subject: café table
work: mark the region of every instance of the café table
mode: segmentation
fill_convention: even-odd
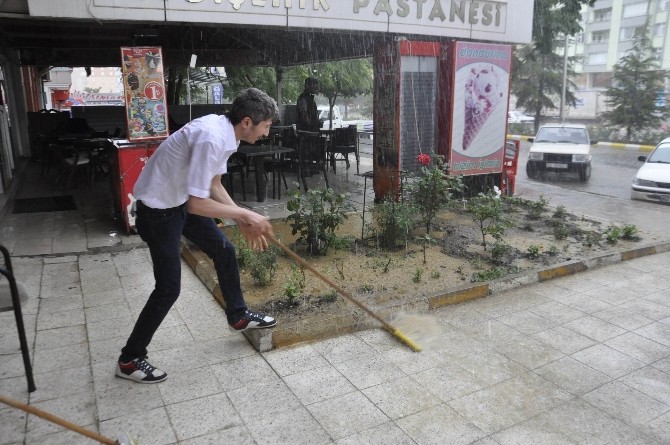
[[[257,196],[257,202],[265,202],[267,199],[267,195],[266,186],[267,184],[264,158],[268,156],[275,156],[284,153],[294,152],[295,148],[270,145],[239,145],[237,152],[246,156],[254,161]]]

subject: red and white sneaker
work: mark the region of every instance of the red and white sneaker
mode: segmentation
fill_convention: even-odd
[[[272,317],[265,314],[252,311],[247,309],[241,319],[235,323],[229,324],[229,329],[233,332],[243,331],[247,329],[251,329],[268,328],[276,325],[276,320]]]
[[[157,383],[167,379],[167,374],[148,363],[145,358],[137,358],[127,363],[117,362],[115,374],[118,377],[128,379],[140,383]]]

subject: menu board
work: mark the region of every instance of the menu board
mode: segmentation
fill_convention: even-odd
[[[128,130],[128,139],[132,141],[145,140],[164,138],[169,135],[162,58],[160,47],[121,47],[122,69],[126,115]]]

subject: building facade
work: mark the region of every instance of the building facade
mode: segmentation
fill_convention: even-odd
[[[567,117],[582,118],[594,118],[607,109],[603,93],[611,84],[613,67],[632,47],[636,36],[647,32],[652,46],[653,56],[657,59],[660,69],[670,70],[670,35],[668,31],[668,23],[670,19],[670,0],[597,0],[593,7],[583,7],[581,23],[582,32],[568,39],[567,52],[569,57],[577,56],[578,63],[574,66],[576,76],[570,79],[579,87],[575,94],[578,100],[576,107],[567,107],[565,113]],[[670,83],[666,80],[664,91],[660,92],[659,99],[665,99],[665,95],[670,92]]]

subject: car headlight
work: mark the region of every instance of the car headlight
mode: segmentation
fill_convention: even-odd
[[[543,160],[543,153],[535,152],[530,152],[529,155],[529,160],[532,160],[539,161]]]
[[[640,177],[634,177],[632,183],[633,185],[649,187],[655,187],[657,186],[656,182],[638,178]]]
[[[574,154],[572,157],[572,162],[581,163],[590,161],[589,160],[589,155],[585,154]]]

